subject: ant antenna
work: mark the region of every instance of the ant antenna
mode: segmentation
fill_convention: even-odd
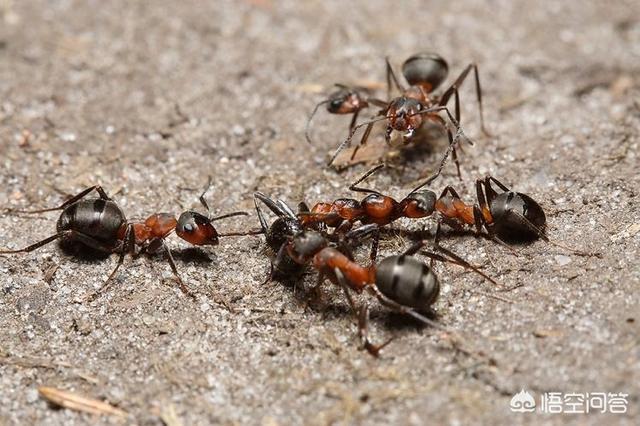
[[[311,126],[311,122],[314,116],[317,112],[320,106],[321,106],[330,102],[332,100],[328,99],[327,99],[316,104],[312,112],[307,121],[305,128],[305,135],[306,141],[310,144],[312,144],[311,136],[310,134]]]
[[[331,166],[339,154],[345,147],[349,146],[355,134],[359,128],[363,127],[376,122],[384,120],[388,120],[386,116],[384,116],[379,118],[373,119],[369,121],[361,123],[355,126],[346,140],[341,143],[327,164],[327,167]]]

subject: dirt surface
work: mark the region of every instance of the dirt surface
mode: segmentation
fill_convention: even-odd
[[[475,199],[474,179],[490,174],[540,201],[547,213],[550,240],[586,251],[601,253],[601,257],[583,257],[540,241],[517,247],[518,255],[470,233],[446,233],[443,243],[513,290],[505,291],[454,265],[435,265],[443,286],[436,308],[437,320],[459,336],[419,326],[382,308],[372,299],[372,335],[377,342],[396,337],[377,360],[358,349],[357,333],[343,295],[327,283],[321,303],[310,303],[305,290],[316,281],[312,272],[295,287],[277,282],[261,285],[269,265],[263,237],[226,238],[214,249],[195,250],[174,236],[169,239],[180,273],[198,299],[187,299],[174,282],[169,265],[160,257],[128,259],[107,293],[89,304],[84,299],[104,282],[118,258],[76,260],[52,244],[29,254],[0,257],[0,424],[302,424],[478,424],[550,423],[637,424],[640,418],[639,255],[640,6],[637,1],[543,2],[510,1],[402,2],[354,2],[236,1],[89,2],[1,0],[0,13],[0,207],[50,207],[86,187],[100,182],[131,218],[200,207],[197,198],[210,175],[215,183],[206,196],[215,213],[246,209],[253,215],[218,222],[221,233],[257,227],[251,195],[256,189],[296,205],[352,195],[346,187],[367,168],[360,164],[340,174],[323,167],[329,152],[346,136],[348,118],[320,114],[314,120],[312,146],[304,143],[304,125],[310,111],[336,81],[384,88],[384,55],[397,67],[415,51],[434,50],[450,61],[450,81],[472,60],[479,64],[490,138],[481,135],[472,82],[462,87],[463,129],[477,143],[462,153],[462,182],[449,163],[434,190],[453,184],[467,201]],[[544,392],[609,392],[629,394],[627,414],[512,414],[508,402],[523,388],[539,399]],[[434,169],[447,144],[438,136],[426,148],[392,161],[398,167],[374,175],[369,185],[401,198],[419,176]],[[54,233],[57,212],[31,216],[0,214],[0,247],[22,247]],[[131,414],[126,420],[51,408],[36,392],[44,384],[110,402]],[[422,228],[429,238],[436,220],[398,221],[383,239],[381,257],[400,252]],[[383,131],[375,128],[373,147]],[[366,262],[366,246],[357,257]]]

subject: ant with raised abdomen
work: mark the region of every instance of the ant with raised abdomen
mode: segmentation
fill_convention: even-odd
[[[399,82],[387,57],[386,60],[388,94],[390,98],[392,80],[402,96],[391,99],[377,115],[382,116],[354,126],[348,137],[337,149],[328,163],[329,167],[342,150],[351,143],[353,137],[359,128],[366,126],[365,130],[359,144],[354,150],[351,157],[352,160],[360,147],[366,144],[374,123],[383,120],[388,122],[385,134],[385,140],[389,144],[392,131],[405,132],[404,139],[408,140],[413,136],[414,132],[424,124],[426,120],[431,120],[442,126],[446,130],[449,142],[449,148],[440,165],[439,174],[451,150],[460,177],[460,169],[455,146],[462,131],[460,127],[460,105],[458,89],[472,69],[474,70],[477,98],[479,106],[481,126],[483,132],[487,134],[484,124],[481,89],[477,66],[473,63],[468,65],[449,88],[441,96],[432,96],[431,93],[445,80],[448,73],[448,64],[442,57],[434,53],[425,52],[414,55],[407,59],[402,66],[402,73],[409,86],[405,87]],[[456,130],[455,138],[445,121],[438,113],[443,111],[446,113]],[[455,119],[451,114],[447,105],[452,95],[455,100]],[[465,137],[470,144],[472,142]]]
[[[56,234],[22,249],[8,250],[0,250],[0,254],[10,254],[30,252],[56,240],[95,250],[104,254],[119,253],[120,255],[116,266],[100,289],[90,299],[94,298],[106,288],[124,261],[125,254],[135,254],[137,247],[140,252],[154,253],[163,250],[182,291],[191,297],[195,297],[181,279],[170,251],[165,242],[166,237],[173,231],[182,239],[194,245],[217,245],[219,236],[254,235],[263,231],[250,231],[241,233],[219,234],[213,226],[212,222],[219,219],[248,214],[244,212],[236,212],[212,218],[190,211],[183,212],[177,221],[173,215],[166,213],[157,213],[140,222],[128,221],[122,209],[106,193],[101,186],[96,185],[85,189],[57,207],[30,211],[14,211],[20,213],[34,214],[62,210],[56,226]],[[94,190],[98,193],[99,198],[84,198]],[[204,206],[208,209],[203,193],[200,198]]]

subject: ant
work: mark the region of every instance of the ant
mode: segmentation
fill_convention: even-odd
[[[254,235],[263,231],[250,231],[242,233],[219,234],[213,226],[214,221],[234,216],[247,215],[247,212],[235,212],[211,218],[194,211],[186,211],[176,220],[173,215],[166,213],[157,213],[150,216],[144,221],[128,221],[123,211],[117,203],[110,198],[101,186],[97,185],[85,189],[57,207],[31,211],[15,211],[19,213],[34,214],[62,210],[56,226],[56,234],[22,249],[0,250],[0,254],[10,254],[31,252],[47,244],[59,239],[66,243],[71,243],[106,254],[120,253],[116,266],[102,286],[89,300],[92,300],[106,288],[124,261],[125,254],[135,255],[137,247],[140,253],[155,253],[163,250],[182,291],[193,299],[195,296],[186,286],[180,277],[170,251],[165,242],[166,237],[173,231],[182,239],[194,245],[217,245],[221,236]],[[93,191],[97,191],[99,198],[84,198]],[[210,210],[204,198],[205,191],[200,197],[201,203]]]
[[[355,262],[351,257],[329,244],[329,240],[320,232],[313,230],[306,230],[289,239],[285,246],[288,257],[301,266],[310,264],[319,272],[316,288],[317,290],[326,278],[343,289],[353,313],[358,317],[359,333],[365,348],[370,354],[377,357],[380,350],[390,342],[389,340],[381,345],[372,344],[368,338],[368,308],[357,308],[350,291],[361,293],[367,291],[378,299],[381,304],[397,312],[408,315],[422,323],[440,329],[444,327],[426,317],[439,295],[440,287],[439,281],[432,267],[434,260],[456,264],[472,270],[494,284],[498,283],[478,269],[454,253],[438,244],[439,228],[437,229],[435,245],[445,256],[427,251],[421,252],[432,260],[431,267],[411,256],[419,251],[427,244],[426,240],[416,242],[402,254],[388,257],[376,264],[377,250],[371,250],[371,266],[363,266]],[[374,224],[368,224],[349,232],[354,241],[368,235],[378,227]]]
[[[478,202],[472,206],[463,202],[453,187],[447,186],[436,202],[436,208],[446,223],[456,226],[460,224],[474,225],[479,235],[483,227],[492,238],[498,237],[502,240],[515,241],[525,241],[539,238],[549,243],[546,233],[546,216],[541,206],[527,194],[513,191],[492,176],[487,176],[476,181],[476,194]],[[502,190],[501,194],[492,188],[492,182]]]
[[[308,143],[312,143],[310,134],[311,126],[311,122],[318,110],[322,105],[326,105],[327,112],[331,114],[343,115],[352,114],[352,118],[349,125],[349,133],[352,132],[355,126],[360,112],[368,107],[372,104],[382,107],[386,106],[386,102],[381,100],[369,97],[365,97],[363,93],[368,89],[355,88],[341,84],[335,84],[337,90],[329,94],[328,98],[316,104],[312,112],[307,121],[305,128],[305,137]]]
[[[388,97],[390,97],[392,82],[401,93],[399,97],[391,99],[373,119],[359,124],[353,127],[347,139],[341,143],[331,158],[327,165],[331,165],[342,150],[351,143],[352,138],[359,128],[366,126],[365,130],[359,144],[354,150],[351,157],[352,160],[360,147],[366,144],[375,122],[383,120],[388,121],[385,133],[385,140],[389,145],[393,131],[404,132],[403,140],[408,140],[413,136],[415,131],[422,126],[427,119],[434,121],[446,130],[449,142],[449,148],[442,161],[437,176],[440,172],[451,150],[459,177],[461,176],[456,147],[459,136],[463,135],[460,125],[460,105],[458,89],[465,80],[469,73],[473,69],[475,77],[477,99],[479,107],[481,127],[483,132],[487,134],[484,124],[481,89],[477,65],[472,63],[465,68],[452,85],[439,96],[431,96],[432,92],[439,87],[446,78],[448,73],[448,64],[440,55],[428,52],[422,52],[414,55],[405,60],[402,66],[402,73],[409,86],[405,88],[398,80],[388,58],[386,58],[387,82]],[[446,113],[450,121],[456,129],[456,134],[454,138],[446,122],[438,113],[443,111]],[[447,105],[453,95],[455,99],[455,119],[451,114]],[[465,137],[469,144],[473,143]]]
[[[346,198],[341,198],[329,203],[318,203],[311,208],[310,212],[299,212],[301,222],[305,225],[320,222],[333,227],[339,226],[346,221],[352,223],[358,220],[363,223],[374,223],[380,226],[386,225],[402,217],[411,218],[420,218],[429,216],[434,213],[436,204],[436,194],[429,190],[417,190],[412,192],[400,201],[374,190],[357,186],[374,173],[385,166],[381,164],[371,169],[349,186],[349,190],[369,194],[361,200]]]
[[[445,223],[458,227],[462,225],[474,225],[479,235],[484,227],[489,237],[493,239],[497,236],[507,240],[524,240],[538,238],[549,241],[545,233],[546,218],[542,207],[528,195],[512,191],[494,177],[489,176],[476,182],[478,204],[472,206],[464,203],[453,187],[447,186],[438,198],[433,190],[423,189],[424,184],[416,188],[400,201],[374,190],[357,186],[385,165],[381,164],[372,168],[350,186],[350,190],[369,194],[360,201],[347,198],[338,199],[331,203],[319,203],[313,206],[310,212],[299,212],[301,222],[307,226],[313,223],[323,223],[329,226],[338,226],[345,222],[375,223],[381,226],[388,224],[400,218],[421,218],[430,216],[436,212]],[[493,181],[503,192],[499,194],[490,186]]]
[[[277,276],[287,277],[285,276],[298,275],[301,271],[299,265],[286,255],[285,247],[287,240],[303,232],[303,225],[291,208],[283,201],[279,199],[275,201],[260,192],[254,192],[254,204],[262,230],[265,235],[267,244],[270,248],[275,256],[274,260],[270,263],[270,272],[265,283]],[[278,218],[269,226],[258,204],[259,200],[270,209]]]
[[[301,265],[289,257],[286,248],[288,241],[303,233],[307,229],[313,229],[322,233],[324,237],[336,243],[341,250],[349,253],[351,244],[356,237],[360,239],[366,234],[373,234],[377,229],[368,228],[357,232],[348,232],[352,226],[336,227],[333,233],[329,234],[315,224],[310,226],[299,219],[299,214],[310,212],[305,203],[300,202],[298,215],[283,201],[271,199],[261,192],[254,192],[254,203],[262,231],[265,235],[267,244],[271,250],[274,257],[271,263],[271,270],[265,283],[275,277],[285,277],[298,275],[302,270]],[[267,206],[278,218],[269,226],[264,215],[258,204],[258,200]]]

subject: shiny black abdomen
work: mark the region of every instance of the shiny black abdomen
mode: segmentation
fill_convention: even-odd
[[[84,199],[73,204],[64,209],[57,223],[57,232],[68,230],[73,230],[99,241],[110,245],[115,246],[118,240],[118,233],[122,225],[126,222],[126,218],[123,212],[117,204],[112,201],[101,199]]]
[[[386,258],[377,265],[376,276],[376,285],[381,292],[390,299],[405,306],[411,307],[421,312],[426,312],[439,296],[440,286],[437,277],[427,265],[417,259],[410,256],[392,256]]]
[[[544,232],[546,224],[546,216],[541,206],[534,200],[526,194],[509,191],[499,194],[492,202],[490,208],[494,221],[493,227],[496,233],[502,237],[510,239],[527,239],[539,237],[538,232]]]

